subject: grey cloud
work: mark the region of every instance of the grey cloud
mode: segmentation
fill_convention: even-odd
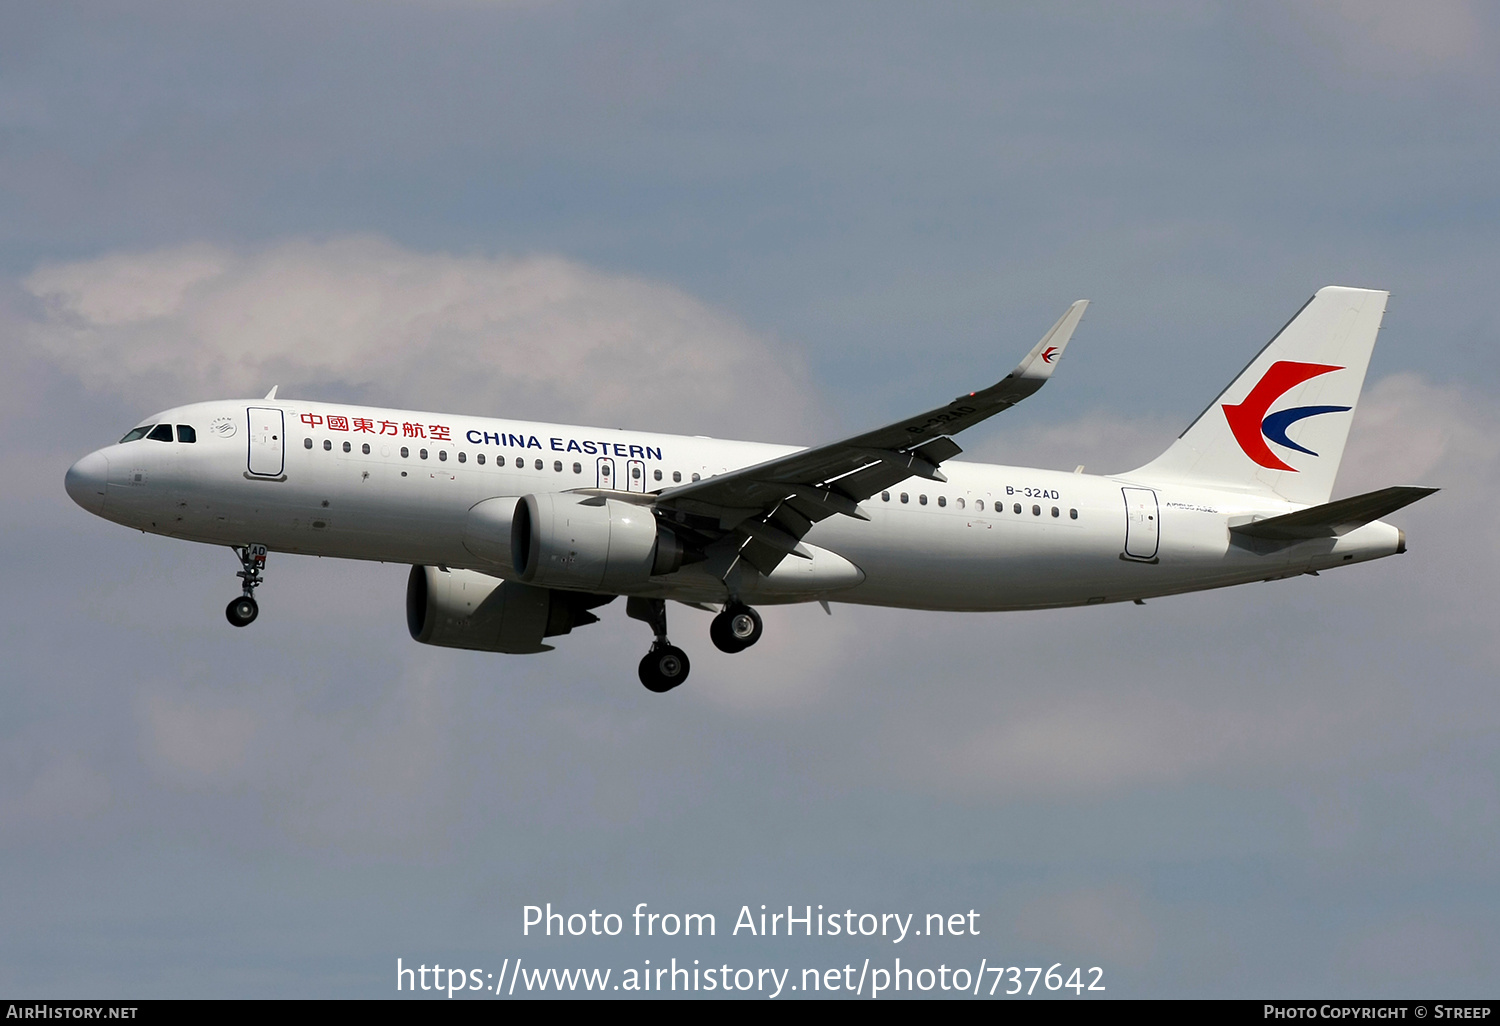
[[[630,276],[605,274],[558,257],[484,258],[410,252],[382,239],[290,241],[246,254],[204,244],[143,253],[120,253],[37,269],[23,283],[43,310],[26,328],[31,344],[94,389],[126,392],[164,404],[189,396],[252,396],[279,382],[285,394],[321,398],[351,393],[369,401],[534,419],[567,420],[727,434],[773,423],[783,432],[805,430],[815,419],[797,357],[670,286]]]
[[[1016,927],[1020,936],[1032,942],[1069,951],[1095,951],[1114,966],[1135,967],[1148,965],[1154,952],[1156,930],[1146,914],[1141,898],[1125,886],[1113,886],[1052,889],[1030,900],[1016,912]],[[1081,979],[1086,987],[1092,980],[1087,972]],[[1028,974],[1022,983],[1031,982]]]

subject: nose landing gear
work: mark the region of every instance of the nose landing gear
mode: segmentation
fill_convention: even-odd
[[[243,568],[237,575],[243,582],[243,594],[229,603],[225,611],[228,622],[237,627],[247,626],[258,617],[258,605],[252,592],[263,583],[262,572],[266,562],[267,554],[266,545],[252,543],[234,548]]]
[[[647,689],[656,693],[664,693],[680,685],[687,679],[690,669],[690,662],[686,653],[669,642],[666,633],[665,601],[660,599],[629,598],[627,602],[627,616],[649,623],[655,635],[655,640],[651,648],[639,664],[639,678]]]
[[[760,615],[748,606],[736,603],[728,606],[713,619],[710,628],[710,637],[716,647],[727,653],[736,653],[747,649],[759,640],[763,632],[763,623]]]

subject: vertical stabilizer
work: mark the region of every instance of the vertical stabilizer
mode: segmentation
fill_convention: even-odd
[[[1292,502],[1317,505],[1329,499],[1388,296],[1388,292],[1329,286],[1319,290],[1164,454],[1128,476],[1185,482],[1277,496]]]

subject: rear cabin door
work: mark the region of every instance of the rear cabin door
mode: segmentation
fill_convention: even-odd
[[[252,407],[247,409],[249,426],[247,468],[251,475],[259,477],[279,478],[284,476],[284,415],[281,409]]]
[[[1156,558],[1159,546],[1159,509],[1156,493],[1152,489],[1124,487],[1122,491],[1126,509],[1126,532],[1124,554],[1131,559],[1152,560]]]
[[[603,489],[614,489],[618,487],[615,481],[615,468],[613,459],[609,457],[599,457],[597,461],[597,487]]]

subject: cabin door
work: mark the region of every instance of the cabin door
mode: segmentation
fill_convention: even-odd
[[[249,425],[247,467],[250,476],[277,478],[284,476],[284,454],[285,436],[283,411],[279,409],[251,407],[247,409]]]

